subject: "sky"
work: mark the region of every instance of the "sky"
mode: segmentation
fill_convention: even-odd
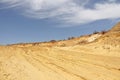
[[[38,42],[54,40],[61,40],[66,39],[73,36],[76,37],[80,37],[78,36],[89,34],[94,32],[95,31],[109,30],[114,25],[118,22],[120,21],[120,0],[0,0],[0,43],[1,45],[8,44],[21,43]]]

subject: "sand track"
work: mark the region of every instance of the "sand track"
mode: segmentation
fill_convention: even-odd
[[[0,80],[120,80],[120,57],[110,56],[91,54],[90,55],[88,50],[88,52],[83,50],[76,51],[71,49],[61,48],[57,47],[53,48],[40,48],[40,49],[36,47],[37,48],[24,48],[16,49],[15,51],[11,51],[11,53],[7,53],[7,50],[4,56],[3,54],[0,58]],[[4,50],[2,51],[1,49],[0,53],[5,52]],[[8,58],[4,58],[8,56],[10,57]]]

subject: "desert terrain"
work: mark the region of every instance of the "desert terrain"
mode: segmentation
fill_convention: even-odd
[[[37,43],[29,43],[13,44],[4,46],[0,46],[0,80],[120,80],[120,23],[118,23],[111,29],[109,31],[96,33],[75,38],[71,38],[67,40],[54,41]]]

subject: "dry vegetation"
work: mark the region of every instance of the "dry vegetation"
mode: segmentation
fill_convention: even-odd
[[[32,43],[25,43],[17,44],[6,46],[0,46],[0,80],[120,80],[120,23],[117,24],[117,25],[107,32],[107,31],[98,32],[92,33],[94,34],[73,38],[75,37],[68,38],[68,40],[60,40],[62,41],[51,40],[50,42]]]

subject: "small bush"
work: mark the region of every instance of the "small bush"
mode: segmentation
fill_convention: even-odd
[[[57,40],[52,40],[49,42],[55,43],[56,41]]]
[[[94,31],[93,34],[98,34],[100,32]]]
[[[39,43],[34,43],[31,45],[35,46],[39,45]]]
[[[74,39],[76,37],[69,37],[68,40]]]
[[[61,47],[65,47],[67,45],[63,43],[63,44],[59,46]]]
[[[108,31],[103,30],[101,33],[104,34]]]

